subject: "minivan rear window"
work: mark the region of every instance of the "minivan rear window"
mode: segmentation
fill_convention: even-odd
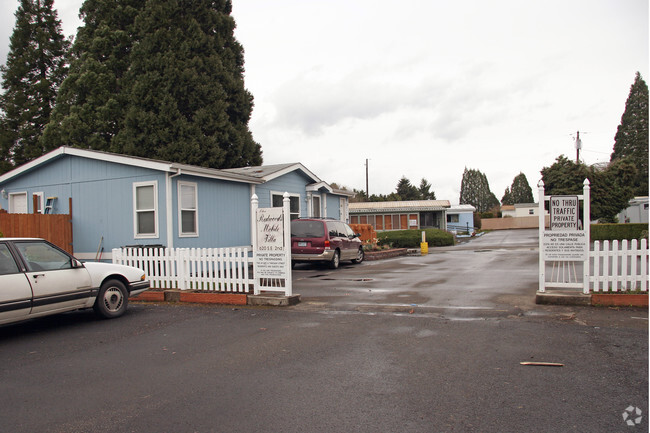
[[[320,221],[309,221],[293,220],[291,223],[291,237],[301,237],[320,238],[324,237],[325,233],[324,228],[324,223]]]

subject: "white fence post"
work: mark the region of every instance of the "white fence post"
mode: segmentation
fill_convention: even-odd
[[[284,276],[286,274],[285,283],[285,296],[292,296],[291,248],[290,215],[290,197],[287,191],[285,192],[283,197],[283,213],[284,235],[285,270]]]
[[[590,181],[586,178],[583,183],[583,229],[585,233],[587,245],[587,256],[583,264],[583,293],[588,295],[590,290],[589,286],[590,266]]]
[[[545,197],[544,183],[541,179],[538,183],[538,198],[539,228],[539,276],[539,281],[538,288],[539,292],[544,293],[545,291],[545,261],[542,256],[543,244],[543,236],[545,229],[545,215],[544,211]]]

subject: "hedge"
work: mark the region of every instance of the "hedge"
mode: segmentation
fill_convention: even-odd
[[[422,240],[421,230],[399,230],[397,231],[390,231],[378,232],[377,237],[380,245],[390,245],[394,248],[419,248]],[[454,245],[454,239],[453,235],[445,231],[437,229],[425,229],[426,239],[429,247],[440,246],[449,246]]]
[[[648,238],[648,224],[628,223],[626,224],[594,224],[590,225],[590,241],[603,240],[621,240],[625,239],[630,240],[635,239]]]

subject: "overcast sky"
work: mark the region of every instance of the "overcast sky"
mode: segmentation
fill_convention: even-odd
[[[579,130],[583,147],[580,157],[587,164],[608,161],[629,91],[638,70],[648,83],[649,19],[648,0],[468,0],[464,1],[420,0],[233,0],[233,15],[238,26],[235,35],[245,48],[246,86],[254,96],[255,106],[250,124],[255,140],[261,144],[265,164],[300,162],[324,181],[363,190],[365,186],[365,161],[369,159],[369,194],[390,194],[404,175],[416,186],[426,177],[438,197],[457,205],[464,167],[485,172],[492,191],[499,200],[519,172],[525,173],[536,197],[541,168],[551,165],[561,153],[575,160],[574,137]],[[0,31],[0,60],[4,65],[18,0],[3,0]],[[66,35],[74,35],[80,23],[77,16],[82,0],[54,0]]]

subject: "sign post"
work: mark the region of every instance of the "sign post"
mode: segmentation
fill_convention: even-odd
[[[251,199],[251,205],[253,224],[252,230],[255,280],[254,294],[258,295],[263,291],[283,292],[287,296],[292,296],[291,256],[289,204],[289,194],[284,193],[283,208],[258,208],[258,198],[255,194]]]
[[[583,188],[583,195],[544,196],[544,185],[542,181],[538,184],[539,192],[540,238],[540,267],[539,292],[545,292],[546,287],[575,288],[581,288],[585,294],[589,294],[589,252],[590,188],[588,179],[584,179]],[[544,201],[549,201],[549,230],[546,230],[544,222]],[[579,283],[575,269],[575,262],[583,262],[583,281]],[[546,282],[546,262],[553,262],[553,274],[550,282]],[[583,223],[580,219],[580,200],[583,201]]]

